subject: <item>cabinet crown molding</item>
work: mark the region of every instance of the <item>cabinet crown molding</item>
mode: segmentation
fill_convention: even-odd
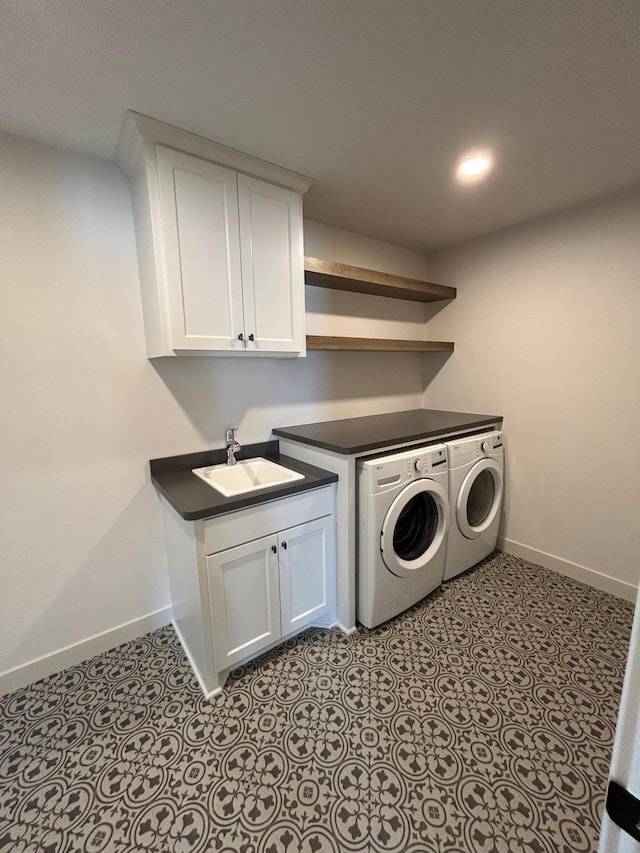
[[[306,193],[314,181],[307,176],[294,172],[187,131],[134,111],[128,110],[125,117],[115,157],[116,164],[131,178],[138,148],[145,144],[151,145],[160,144],[233,169],[239,172],[262,179],[300,193]]]

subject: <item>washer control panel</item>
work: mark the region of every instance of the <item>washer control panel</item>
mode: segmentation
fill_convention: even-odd
[[[396,485],[406,483],[412,480],[428,477],[447,472],[447,453],[444,445],[440,444],[417,448],[400,453],[358,463],[358,466],[369,472],[369,484],[377,491],[381,491]]]
[[[443,446],[422,455],[415,459],[413,466],[416,473],[424,475],[442,470],[443,466],[446,467],[446,450]]]

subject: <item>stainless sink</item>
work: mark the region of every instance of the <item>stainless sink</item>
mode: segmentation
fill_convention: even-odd
[[[260,457],[251,459],[239,461],[234,465],[221,464],[192,469],[195,474],[224,496],[229,497],[251,492],[257,490],[303,479],[304,475],[290,470],[270,460]]]

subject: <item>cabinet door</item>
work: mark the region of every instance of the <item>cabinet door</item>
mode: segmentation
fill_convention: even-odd
[[[281,636],[278,573],[277,536],[273,535],[207,557],[207,569],[214,647],[215,666],[218,671],[225,669],[252,655],[256,654]]]
[[[165,291],[172,348],[177,351],[244,351],[244,342],[238,339],[239,333],[244,335],[237,191],[237,177],[234,171],[161,146],[156,146],[159,194],[163,237]]]
[[[244,308],[248,352],[305,352],[304,291],[304,263],[301,196],[297,193],[244,175],[238,175],[238,192]]]
[[[328,611],[330,602],[329,584],[333,575],[333,530],[332,517],[328,516],[289,529],[278,534],[278,546],[280,565],[281,622],[283,636],[315,621]]]

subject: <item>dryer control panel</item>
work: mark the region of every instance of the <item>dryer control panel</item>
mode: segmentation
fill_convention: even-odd
[[[484,457],[495,457],[503,455],[503,432],[497,431],[467,438],[447,444],[449,456],[448,461],[450,467],[456,467]]]

